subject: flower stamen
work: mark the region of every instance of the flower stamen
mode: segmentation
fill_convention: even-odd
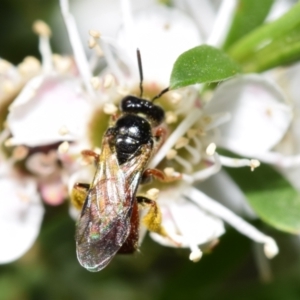
[[[217,202],[200,191],[193,187],[188,187],[184,192],[185,197],[191,200],[198,205],[203,209],[212,214],[224,220],[238,231],[245,235],[256,242],[264,244],[264,251],[267,258],[272,258],[279,253],[278,247],[274,239],[264,234],[235,214],[230,210],[224,206]]]

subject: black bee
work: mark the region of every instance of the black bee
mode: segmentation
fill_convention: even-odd
[[[168,90],[168,87],[150,101],[142,98],[143,90],[142,84],[143,78],[140,54],[137,50],[138,63],[140,74],[140,97],[130,95],[123,98],[120,104],[121,115],[116,120],[113,126],[108,128],[103,138],[100,155],[88,150],[84,151],[84,155],[89,155],[94,157],[97,167],[94,178],[91,185],[76,183],[77,197],[84,194],[84,202],[80,216],[76,226],[76,236],[77,256],[81,265],[90,271],[100,271],[110,262],[116,253],[131,253],[136,250],[138,242],[139,219],[138,208],[138,203],[147,203],[151,208],[148,213],[152,214],[147,225],[148,229],[166,236],[165,232],[161,226],[159,210],[154,201],[142,196],[136,196],[139,185],[153,175],[161,180],[168,181],[177,179],[168,177],[162,172],[156,169],[146,169],[153,154],[162,142],[165,132],[160,126],[164,120],[165,114],[163,109],[152,102]]]

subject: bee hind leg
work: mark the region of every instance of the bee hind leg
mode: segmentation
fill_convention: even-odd
[[[72,204],[76,209],[81,210],[82,207],[85,201],[87,194],[88,191],[90,187],[90,185],[85,183],[75,183],[72,190],[70,198]]]

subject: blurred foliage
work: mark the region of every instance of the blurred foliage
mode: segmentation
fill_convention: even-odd
[[[207,299],[218,300],[250,299],[279,300],[286,299],[290,300],[299,299],[300,292],[299,279],[300,273],[299,245],[299,241],[288,235],[272,231],[268,228],[263,228],[268,234],[275,235],[282,253],[271,262],[273,273],[273,281],[269,283],[262,283],[259,279],[251,242],[245,237],[230,229],[221,239],[221,241],[210,254],[206,254],[199,263],[193,263],[188,260],[189,250],[165,248],[146,238],[139,252],[133,255],[117,255],[106,269],[98,273],[90,273],[80,266],[76,259],[74,235],[74,222],[68,215],[68,208],[66,204],[60,207],[48,207],[41,233],[34,247],[24,256],[15,263],[0,267],[0,300],[30,300],[41,299],[45,300],[62,299],[66,300],[97,299],[123,300],[154,299],[162,300],[169,299]],[[262,223],[256,222],[256,226],[261,227]]]
[[[47,22],[50,22],[50,18],[54,7],[59,2],[56,0],[0,0],[0,39],[1,43],[0,52],[0,57],[1,57],[15,64],[19,63],[23,60],[25,56],[32,55],[30,56],[40,57],[38,50],[38,39],[32,30],[32,25],[35,20],[42,19]]]

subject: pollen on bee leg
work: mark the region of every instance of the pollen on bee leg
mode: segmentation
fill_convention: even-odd
[[[103,107],[103,110],[105,114],[111,115],[115,114],[118,110],[117,106],[115,104],[111,103],[105,103]]]
[[[13,151],[12,157],[16,160],[21,160],[23,159],[28,155],[29,151],[28,147],[21,145],[16,147],[15,147]]]
[[[76,183],[72,189],[70,197],[70,200],[72,204],[76,209],[80,210],[82,207],[84,203],[85,199],[87,195],[87,190],[86,185],[84,188],[82,184],[78,183]]]
[[[69,149],[69,142],[65,141],[59,145],[58,148],[58,152],[61,154],[67,153]]]

